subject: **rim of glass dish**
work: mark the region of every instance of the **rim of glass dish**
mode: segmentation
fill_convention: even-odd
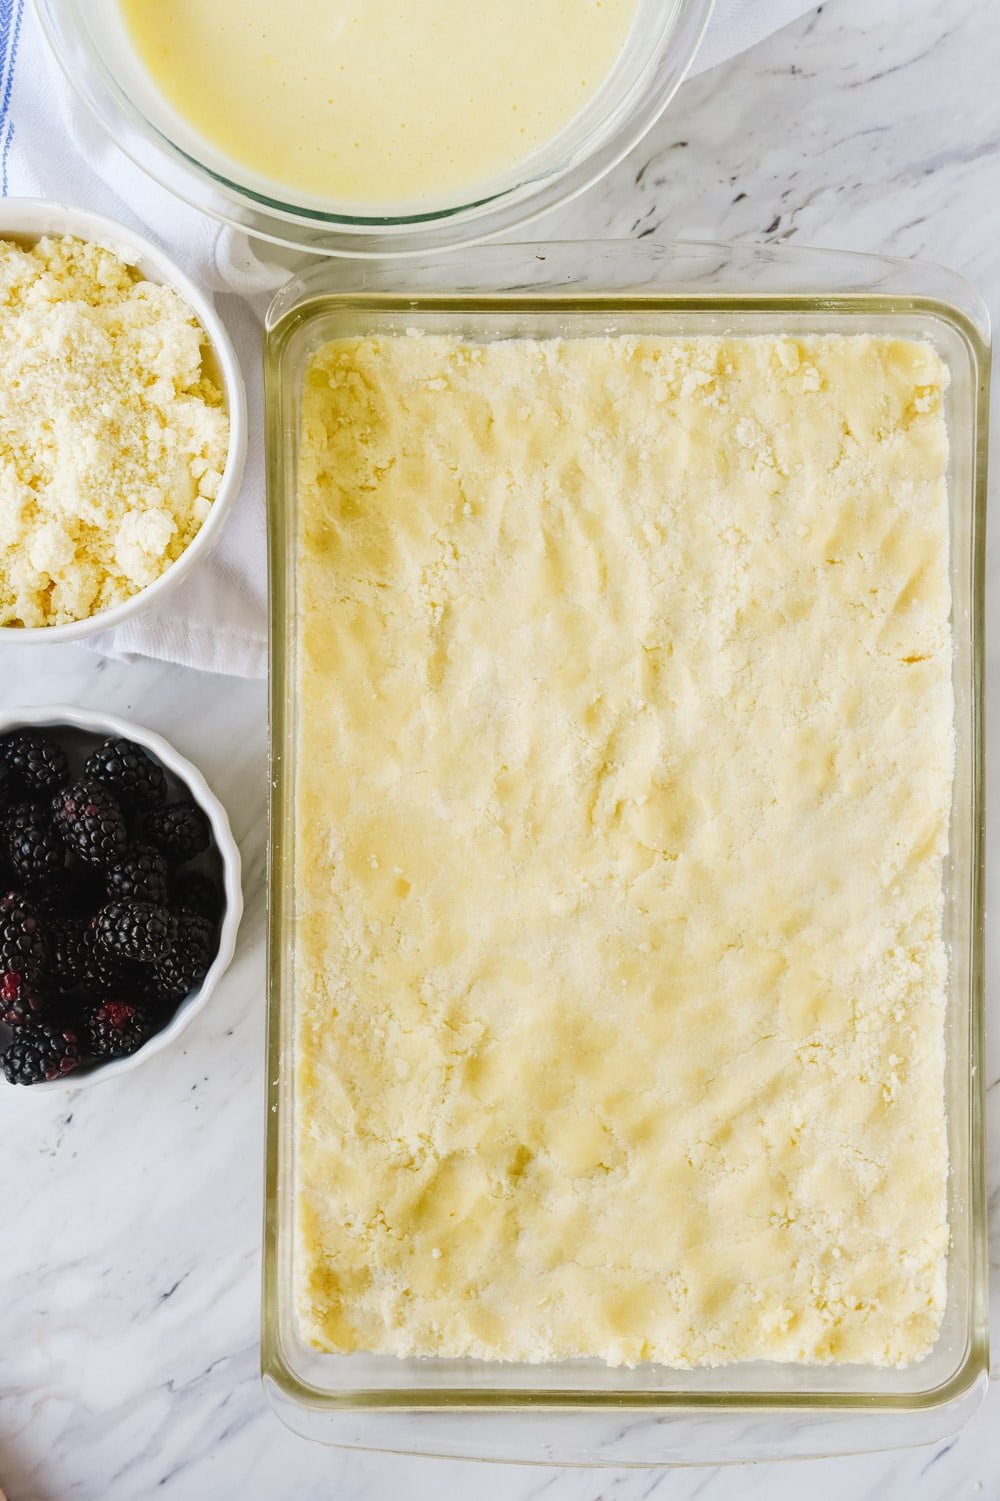
[[[194,207],[239,230],[287,248],[344,258],[401,257],[474,244],[523,226],[580,195],[613,168],[641,141],[667,108],[691,68],[712,14],[716,0],[676,0],[676,18],[662,45],[658,67],[632,108],[626,108],[592,151],[584,144],[575,148],[578,158],[469,202],[410,215],[348,215],[285,203],[230,179],[195,158],[165,135],[131,100],[76,19],[72,0],[34,0],[35,12],[50,49],[75,92],[130,160],[160,185]]]
[[[639,290],[632,279],[603,289],[567,284],[496,286],[488,271],[541,259],[558,278],[563,257],[581,249],[572,243],[483,247],[460,270],[461,289],[434,292],[420,284],[420,271],[441,271],[441,262],[406,267],[390,292],[391,268],[364,278],[359,267],[354,286],[323,284],[329,268],[313,267],[277,294],[268,313],[264,371],[268,395],[267,474],[269,509],[271,679],[270,704],[271,776],[267,1128],[262,1307],[261,1375],[270,1392],[311,1414],[412,1412],[621,1411],[631,1409],[664,1415],[685,1413],[929,1413],[957,1403],[981,1384],[989,1366],[983,1074],[984,1026],[984,839],[983,694],[986,494],[991,320],[975,288],[958,274],[930,263],[803,247],[726,245],[713,242],[597,242],[588,246],[591,268],[605,255],[639,271],[655,263],[660,285]],[[926,313],[949,324],[968,347],[979,380],[972,403],[970,634],[970,963],[967,1043],[973,1071],[966,1104],[970,1206],[970,1285],[965,1344],[941,1380],[894,1393],[819,1388],[597,1391],[582,1387],[418,1386],[323,1389],[295,1369],[284,1348],[278,1313],[278,1213],[282,1059],[281,915],[277,896],[283,859],[285,723],[290,706],[284,681],[285,575],[276,544],[285,502],[277,438],[284,417],[280,363],[284,349],[321,299],[355,310],[470,308],[490,312],[530,303],[625,308],[652,302],[686,309],[827,311],[862,301],[874,310]],[[724,261],[731,279],[724,290],[708,291],[685,278],[685,259],[718,267]],[[776,267],[786,286],[754,286],[757,270]]]

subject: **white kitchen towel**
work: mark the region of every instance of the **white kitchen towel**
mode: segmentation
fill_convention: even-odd
[[[216,551],[162,607],[90,642],[99,650],[114,656],[141,654],[222,673],[253,677],[266,673],[266,562],[260,321],[274,288],[287,278],[288,270],[267,261],[268,251],[183,204],[151,180],[118,149],[79,100],[49,54],[30,0],[0,0],[0,190],[4,196],[34,196],[61,200],[111,216],[150,236],[214,296],[241,358],[249,395],[250,437],[245,484]],[[700,72],[739,53],[817,4],[819,0],[720,0],[693,71]]]

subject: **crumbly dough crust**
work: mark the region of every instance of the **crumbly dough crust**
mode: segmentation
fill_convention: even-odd
[[[139,271],[102,246],[67,236],[42,238],[29,249],[0,238],[0,626],[40,627],[77,621],[121,603],[158,578],[189,545],[209,513],[226,465],[230,429],[221,390],[202,368],[206,334],[177,291],[144,280]]]
[[[530,1361],[578,1357],[687,1366],[756,1359],[902,1365],[933,1346],[945,1303],[947,1154],[943,1097],[943,877],[954,756],[943,364],[929,344],[882,337],[602,338],[481,343],[415,335],[336,340],[314,355],[305,383],[300,487],[296,916],[298,1314],[306,1337],[325,1349]]]

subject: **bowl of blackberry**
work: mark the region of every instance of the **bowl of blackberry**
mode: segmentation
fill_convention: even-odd
[[[0,717],[0,1073],[7,1083],[43,1089],[80,1087],[108,1079],[142,1063],[174,1040],[203,1007],[231,961],[242,908],[239,853],[224,809],[199,771],[157,734],[115,717],[67,707],[6,710]]]

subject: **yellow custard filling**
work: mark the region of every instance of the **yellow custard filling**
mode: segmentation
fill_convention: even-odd
[[[946,975],[942,885],[954,757],[943,364],[929,344],[880,337],[606,338],[480,343],[416,336],[335,340],[314,355],[305,383],[299,504],[296,859],[297,1299],[303,1334],[323,1349],[531,1361],[579,1357],[688,1366],[754,1359],[903,1364],[929,1351],[943,1315],[947,1242],[943,1038]]]
[[[638,0],[285,0],[120,0],[131,40],[160,92],[183,120],[233,162],[279,189],[357,207],[414,207],[437,197],[473,196],[554,138],[586,105],[610,72],[628,37]]]

